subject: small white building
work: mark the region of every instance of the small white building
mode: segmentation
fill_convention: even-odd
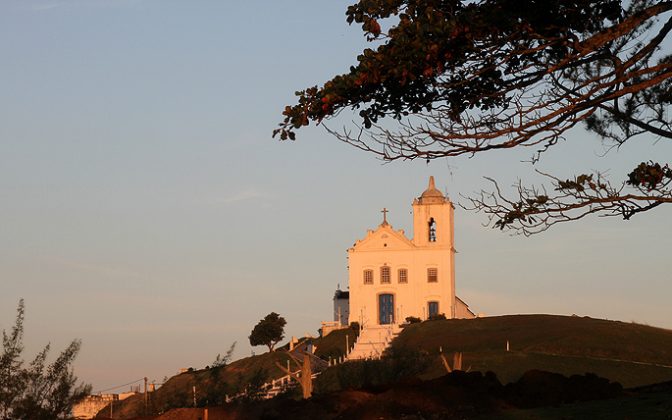
[[[413,239],[407,238],[403,230],[396,230],[387,222],[387,210],[383,208],[383,222],[374,230],[369,230],[365,238],[357,241],[348,251],[349,279],[349,322],[357,322],[365,328],[370,326],[403,323],[407,317],[416,317],[423,320],[442,313],[447,318],[475,318],[466,304],[455,295],[454,205],[435,187],[434,178],[430,177],[428,188],[413,203]]]

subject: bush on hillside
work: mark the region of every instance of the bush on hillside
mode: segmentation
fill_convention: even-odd
[[[315,385],[315,393],[322,393],[348,389],[368,389],[386,386],[415,378],[429,366],[429,359],[425,353],[403,349],[405,350],[392,351],[384,358],[377,360],[369,360],[353,361],[328,369],[317,378]]]

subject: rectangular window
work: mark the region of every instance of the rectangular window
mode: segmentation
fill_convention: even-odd
[[[365,269],[363,275],[364,279],[364,284],[373,284],[373,270],[367,269],[366,271]]]
[[[380,278],[381,284],[387,284],[391,283],[391,276],[390,267],[386,266],[384,266],[380,268]]]
[[[436,268],[428,268],[427,271],[427,281],[431,283],[438,282],[438,269]]]
[[[403,268],[398,270],[398,283],[408,283],[408,273],[407,269]]]

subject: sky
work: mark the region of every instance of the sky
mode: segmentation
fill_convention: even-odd
[[[346,25],[344,11],[352,0],[302,0],[229,2],[218,0],[4,0],[0,1],[0,261],[0,329],[11,329],[20,297],[26,301],[26,360],[50,342],[55,355],[76,337],[84,343],[75,364],[75,375],[98,390],[126,391],[122,385],[144,377],[159,383],[186,367],[203,368],[236,342],[235,359],[264,351],[263,347],[251,348],[247,337],[255,324],[272,310],[287,318],[286,336],[316,335],[321,321],[331,319],[333,291],[347,286],[346,249],[381,222],[383,206],[393,227],[412,233],[411,203],[426,187],[430,174],[456,205],[455,222],[457,294],[476,312],[491,315],[530,313],[576,314],[672,329],[670,235],[672,206],[663,206],[625,222],[617,218],[590,217],[525,239],[485,226],[485,216],[461,209],[465,197],[489,186],[484,176],[496,177],[505,188],[519,180],[531,180],[530,151],[505,151],[459,159],[387,163],[334,139],[320,127],[302,128],[295,143],[270,138],[285,105],[292,104],[295,92],[346,71],[366,43],[359,28]],[[601,142],[578,128],[542,159],[537,168],[563,177],[591,169],[620,176],[642,161],[672,156],[671,145],[645,137],[606,154]]]

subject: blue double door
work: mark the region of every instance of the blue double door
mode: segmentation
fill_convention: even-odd
[[[435,316],[439,314],[439,302],[435,301],[432,301],[428,302],[428,316],[431,317]]]
[[[390,324],[394,324],[395,320],[394,315],[394,294],[379,294],[379,324],[382,325]]]

